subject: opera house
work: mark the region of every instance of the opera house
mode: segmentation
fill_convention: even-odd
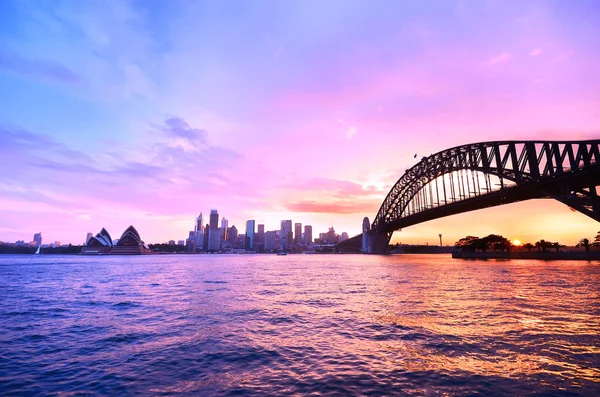
[[[133,226],[129,226],[123,233],[119,239],[114,244],[108,231],[104,228],[95,236],[91,237],[82,248],[81,253],[89,255],[100,255],[104,254],[115,255],[135,255],[146,254],[151,252],[141,239],[139,234]]]

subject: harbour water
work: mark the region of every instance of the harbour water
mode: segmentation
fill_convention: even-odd
[[[95,395],[351,395],[473,395],[600,396],[600,262],[584,262],[519,260],[507,261],[464,261],[444,255],[363,256],[355,255],[166,255],[127,257],[33,256],[0,256],[0,395],[90,394]]]

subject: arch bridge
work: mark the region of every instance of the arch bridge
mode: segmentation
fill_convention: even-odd
[[[582,213],[600,222],[600,201],[599,197],[600,177],[600,140],[579,141],[511,141],[474,143],[446,149],[427,157],[405,172],[392,188],[382,204],[372,224],[363,222],[363,252],[385,253],[393,232],[412,225],[451,215],[530,199],[549,198],[557,200]]]

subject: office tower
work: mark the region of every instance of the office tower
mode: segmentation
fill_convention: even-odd
[[[222,241],[227,241],[228,239],[228,221],[226,218],[222,218],[221,225],[221,237]]]
[[[234,224],[233,226],[228,229],[228,240],[229,242],[232,246],[236,244],[235,243],[238,235],[238,233],[237,229]]]
[[[42,234],[41,232],[39,233],[35,233],[33,239],[34,243],[35,241],[35,246],[39,247],[40,246],[42,245]]]
[[[246,240],[245,249],[248,250],[254,250],[255,244],[255,220],[248,220],[246,224],[246,237],[245,242]]]
[[[265,240],[264,241],[265,235],[265,230],[264,224],[259,224],[257,227],[256,243],[259,244],[264,244]]]
[[[203,216],[201,212],[198,217],[196,219],[196,223],[194,229],[195,234],[194,235],[194,248],[202,249],[207,247],[204,243],[204,236],[205,232],[208,233],[204,229],[202,222],[203,222]]]
[[[338,242],[338,235],[336,234],[334,229],[333,226],[332,226],[327,233],[327,238],[326,236],[327,242],[327,244],[337,244]]]
[[[347,232],[343,232],[339,237],[339,242],[342,242],[348,239],[349,237]]]
[[[197,218],[196,217],[196,222],[195,231],[198,232],[202,232],[203,230],[203,217],[201,212]]]
[[[93,236],[93,233],[92,232],[88,232],[86,236],[86,245]]]
[[[295,223],[295,227],[294,242],[296,244],[301,244],[302,242],[302,224],[300,223]]]
[[[308,245],[312,244],[313,243],[312,230],[312,226],[310,225],[305,225],[304,230],[304,243]]]
[[[220,251],[220,242],[221,238],[218,225],[219,217],[217,209],[212,209],[210,215],[209,224],[208,251]]]
[[[281,223],[281,238],[280,243],[282,248],[287,248],[290,244],[291,246],[292,241],[293,240],[289,239],[289,234],[292,233],[292,221],[290,220],[282,220]]]
[[[204,228],[202,248],[203,250],[208,251],[209,247],[209,228],[210,230],[209,224],[206,224]]]
[[[265,234],[265,238],[264,242],[266,251],[270,251],[277,250],[279,247],[279,240],[276,231],[267,231]]]

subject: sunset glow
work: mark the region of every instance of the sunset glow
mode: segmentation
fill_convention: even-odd
[[[312,225],[316,235],[333,225],[338,233],[359,234],[363,216],[373,219],[392,185],[422,157],[459,144],[493,140],[590,139],[600,137],[600,54],[596,1],[561,2],[395,2],[345,1],[227,2],[144,2],[116,1],[2,2],[0,15],[0,241],[31,240],[32,233],[43,232],[46,241],[82,244],[87,232],[122,230],[133,223],[147,242],[185,239],[197,215],[213,208],[239,228],[250,218],[275,230],[283,218]],[[554,200],[536,200],[462,214],[417,225],[395,233],[392,242],[437,244],[439,233],[447,245],[467,235],[518,235],[521,241],[534,242],[542,238],[571,245],[598,232],[598,223]]]

